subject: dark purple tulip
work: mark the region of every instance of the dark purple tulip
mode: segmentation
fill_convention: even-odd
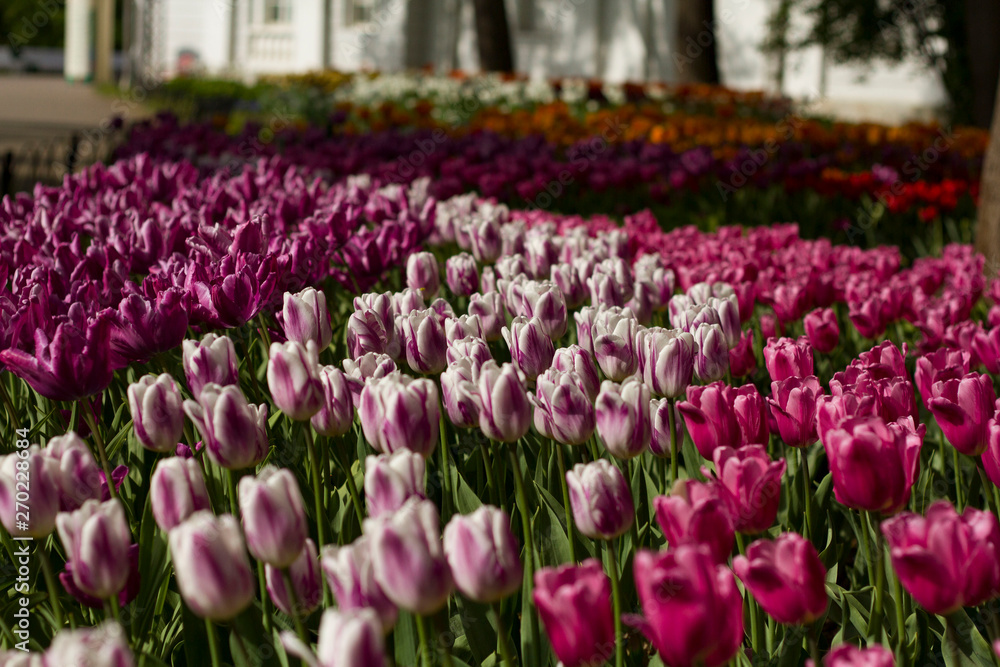
[[[112,365],[120,369],[133,363],[144,363],[160,352],[168,351],[181,344],[187,330],[189,317],[187,295],[181,288],[170,288],[158,294],[155,301],[150,301],[137,294],[131,294],[122,299],[119,305],[111,342]]]

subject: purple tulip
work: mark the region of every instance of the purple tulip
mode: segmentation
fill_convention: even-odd
[[[558,286],[552,281],[537,280],[525,282],[521,295],[521,302],[518,312],[530,319],[537,319],[544,333],[554,341],[560,339],[566,332],[568,323],[567,306],[564,296]]]
[[[782,440],[791,447],[804,447],[817,441],[817,400],[824,392],[816,376],[803,377],[793,377],[772,383],[772,395],[768,400],[772,417]]]
[[[773,382],[784,380],[790,377],[804,377],[813,375],[813,361],[812,350],[808,338],[802,336],[795,340],[788,338],[772,338],[768,340],[763,352],[766,367]]]
[[[478,387],[476,383],[479,365],[470,358],[463,358],[450,363],[447,369],[440,376],[442,400],[446,414],[453,425],[460,428],[471,428],[479,425],[479,404]]]
[[[39,661],[34,654],[22,654],[35,659],[20,663],[15,661],[7,662],[0,660],[0,664],[10,667],[132,667],[136,664],[129,646],[127,634],[117,622],[107,621],[96,627],[89,627],[72,630],[66,629],[59,631],[53,638],[49,647]]]
[[[581,309],[573,314],[576,324],[577,342],[584,350],[593,356],[593,331],[595,320],[599,311],[597,307],[593,306],[588,306]]]
[[[366,520],[364,529],[371,539],[372,562],[376,580],[388,598],[402,609],[424,615],[434,613],[445,604],[453,588],[452,576],[444,554],[439,527],[438,510],[431,501],[412,499],[395,512],[376,520]]]
[[[281,570],[268,563],[265,568],[266,587],[271,599],[279,610],[289,615],[307,616],[318,607],[322,599],[323,586],[315,543],[310,539],[306,539],[300,554],[288,568],[288,573],[294,588],[296,605],[294,605],[290,596]]]
[[[927,406],[934,415],[942,431],[952,445],[960,452],[970,456],[976,456],[985,451],[989,438],[987,423],[995,414],[996,396],[990,376],[976,373],[970,373],[959,379],[951,379],[939,383],[931,390],[935,397],[927,401]]]
[[[183,363],[188,386],[193,396],[197,398],[206,384],[215,384],[221,386],[238,385],[236,354],[232,341],[228,337],[208,334],[200,341],[188,340],[183,341]]]
[[[722,379],[729,368],[729,349],[722,328],[716,324],[701,324],[692,332],[696,348],[695,361],[695,372],[700,379],[705,382],[712,382]]]
[[[323,401],[320,410],[310,418],[311,424],[318,434],[330,437],[338,437],[348,432],[351,428],[354,418],[354,407],[351,389],[346,375],[335,366],[325,366],[318,369],[318,376],[323,392]]]
[[[502,368],[493,361],[489,361],[480,370],[478,385],[480,401],[480,427],[486,437],[495,441],[511,443],[515,442],[526,434],[531,424],[531,409],[523,378],[513,364],[504,364]]]
[[[444,320],[446,339],[449,344],[467,337],[484,338],[484,332],[480,318],[476,315],[464,315],[456,317],[450,317]]]
[[[369,517],[376,518],[395,512],[410,498],[426,499],[424,478],[425,472],[425,461],[420,455],[404,449],[390,454],[370,455],[366,458],[364,484],[365,496]]]
[[[567,471],[566,476],[574,522],[581,534],[592,539],[609,540],[626,532],[635,520],[635,509],[630,489],[624,475],[616,466],[606,459],[600,459],[587,464],[576,464],[572,470]]]
[[[88,500],[101,498],[102,473],[88,447],[76,433],[71,431],[63,436],[52,438],[42,452],[46,457],[55,460],[58,466],[59,511],[70,512],[79,508]]]
[[[332,341],[332,331],[325,293],[309,287],[296,294],[286,292],[283,298],[282,323],[286,339],[305,345],[312,340],[320,350],[326,349]]]
[[[674,437],[679,446],[683,438],[683,431],[681,414],[677,406],[669,399],[663,398],[661,399],[651,399],[649,408],[651,429],[650,450],[655,456],[666,458],[672,456],[673,443],[671,439],[669,424],[670,415],[668,411],[673,410]]]
[[[576,309],[584,303],[589,295],[586,286],[580,279],[578,274],[572,265],[567,263],[552,264],[550,271],[550,279],[559,289],[562,293],[568,309]]]
[[[482,294],[475,293],[471,295],[467,314],[478,316],[483,330],[483,337],[490,342],[499,340],[502,335],[502,331],[505,321],[505,310],[501,294],[495,291],[488,291]]]
[[[937,396],[933,393],[935,387],[943,390],[945,380],[956,379],[961,379],[970,372],[970,353],[964,350],[956,350],[948,348],[942,348],[934,352],[917,358],[914,376],[915,383],[926,407],[929,400]]]
[[[11,536],[18,537],[45,538],[55,529],[57,513],[60,509],[60,489],[61,473],[58,460],[46,455],[35,445],[27,449],[22,449],[0,458],[0,521]]]
[[[324,406],[324,388],[319,378],[317,368],[318,352],[314,343],[310,343],[308,348],[302,344],[290,341],[285,343],[272,343],[267,369],[268,386],[276,406],[289,417],[296,421],[304,421],[309,419]]]
[[[611,584],[600,563],[591,557],[579,565],[569,564],[554,568],[543,568],[535,573],[533,599],[557,659],[566,667],[597,667],[606,663],[615,651],[614,619],[611,600]]]
[[[595,416],[594,405],[584,391],[582,383],[575,373],[565,373],[551,368],[537,379],[535,394],[529,396],[534,407],[534,426],[539,433],[562,444],[579,445],[588,441],[595,428]]]
[[[825,614],[829,602],[825,586],[827,573],[813,544],[799,534],[786,532],[773,540],[762,539],[751,544],[746,551],[746,556],[737,556],[733,561],[733,570],[765,611],[779,623],[787,625],[808,625]]]
[[[455,515],[445,528],[443,537],[444,549],[457,589],[471,600],[482,603],[494,603],[518,591],[522,585],[523,573],[519,545],[510,528],[510,517],[501,509],[485,504],[467,516]]]
[[[280,469],[268,464],[255,476],[246,476],[240,479],[238,487],[239,502],[248,549],[257,560],[263,561],[280,569],[288,567],[298,558],[308,535],[308,531],[302,497],[294,475],[289,469]]]
[[[199,511],[174,528],[169,535],[170,550],[178,586],[185,602],[196,615],[216,621],[231,620],[254,601],[254,579],[237,519],[230,515],[213,516],[210,511]]]
[[[513,362],[528,380],[533,380],[550,366],[554,351],[554,347],[551,340],[545,333],[540,321],[534,318],[516,317],[511,323],[509,327],[504,327],[502,331],[504,339],[508,344]]]
[[[56,518],[56,524],[60,539],[68,557],[73,563],[73,581],[81,591],[96,598],[105,599],[115,596],[125,587],[129,574],[129,547],[131,543],[131,536],[122,505],[116,501],[99,502],[95,500],[88,500],[78,509],[70,513],[60,513]]]
[[[217,464],[232,471],[257,465],[265,458],[269,447],[266,433],[267,405],[254,406],[249,404],[238,386],[221,387],[213,383],[203,386],[197,401],[187,400],[183,404],[185,412],[198,429],[208,448],[208,456]]]
[[[469,296],[476,292],[479,286],[479,278],[478,267],[474,257],[468,253],[462,252],[448,258],[446,262],[446,279],[449,290],[456,296]]]
[[[807,338],[813,349],[821,353],[827,354],[833,351],[839,343],[840,331],[838,322],[834,311],[829,308],[819,308],[810,312],[804,317],[803,322]]]
[[[393,373],[381,379],[369,381],[362,391],[359,412],[363,432],[367,441],[377,452],[390,453],[403,449],[410,450],[428,458],[436,447],[439,434],[440,406],[437,387],[431,380],[414,378],[400,373]]]
[[[196,512],[202,510],[212,510],[206,485],[200,464],[196,460],[177,457],[170,457],[159,462],[151,478],[150,501],[154,519],[161,530],[168,533],[174,528]]]
[[[181,395],[171,376],[165,373],[157,377],[146,375],[128,387],[127,393],[136,437],[140,444],[155,452],[168,452],[175,448],[183,434],[184,418]]]
[[[620,384],[609,381],[604,381],[594,407],[596,414],[596,424],[598,433],[606,449],[615,457],[625,460],[633,458],[641,454],[650,445],[651,427],[649,408],[651,397],[649,389],[637,378],[632,377]]]
[[[584,392],[591,402],[595,401],[600,390],[600,381],[593,357],[579,345],[573,345],[556,350],[553,357],[551,368],[558,371],[574,373]]]
[[[351,612],[341,609],[327,609],[322,616],[316,655],[292,631],[281,632],[280,638],[287,652],[301,659],[303,663],[316,667],[352,667],[359,664],[368,667],[383,667],[387,664],[385,642],[383,634],[385,630],[375,612],[369,609],[361,609]]]
[[[344,547],[331,546],[324,547],[320,561],[328,583],[340,610],[348,612],[370,609],[377,613],[385,632],[389,632],[397,621],[398,609],[386,596],[374,576],[370,538],[364,535]]]
[[[640,332],[637,338],[641,363],[640,366],[645,383],[655,395],[672,398],[683,395],[693,378],[696,349],[694,338],[690,333],[660,328],[652,328]]]
[[[714,452],[718,447],[738,447],[743,440],[737,415],[733,407],[733,388],[721,382],[702,386],[692,385],[687,388],[687,400],[679,403],[678,408],[684,419],[687,430],[700,454],[705,458],[711,460]]]
[[[486,341],[479,337],[469,336],[449,343],[446,352],[446,358],[449,365],[463,359],[469,359],[474,367],[479,367],[486,362],[493,359],[492,354]]]
[[[669,496],[659,496],[654,499],[655,516],[670,547],[675,548],[681,545],[697,544],[706,546],[716,563],[727,563],[735,542],[735,529],[726,495],[716,483],[704,483],[691,479],[677,480]]]
[[[149,361],[155,354],[173,349],[183,341],[188,327],[189,315],[187,293],[179,288],[169,288],[156,295],[155,300],[148,300],[137,294],[129,294],[120,301],[111,334],[111,345],[112,365],[116,368],[123,368],[133,363],[143,363]]]
[[[471,221],[468,228],[472,252],[476,260],[483,263],[492,264],[500,258],[502,250],[501,228],[499,222],[493,219]]]
[[[397,317],[397,325],[401,331],[407,363],[414,372],[424,374],[438,374],[447,366],[446,354],[447,342],[442,318],[431,309],[411,311],[408,315]]]
[[[608,379],[615,382],[621,382],[636,372],[639,366],[639,356],[636,344],[636,336],[638,329],[638,323],[631,310],[606,308],[599,311],[596,316],[591,334],[594,355],[601,370]]]
[[[408,288],[420,291],[426,299],[433,298],[437,293],[440,287],[440,273],[436,257],[431,252],[420,252],[410,255],[407,261],[405,271]]]

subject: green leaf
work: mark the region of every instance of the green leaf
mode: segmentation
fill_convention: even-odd
[[[400,665],[418,665],[419,641],[414,616],[407,612],[400,611],[398,619],[392,634],[394,645],[396,663]]]
[[[468,514],[476,510],[483,504],[482,501],[476,492],[472,490],[455,466],[451,466],[451,473],[454,484],[456,500],[456,507],[461,514]]]
[[[570,549],[569,540],[564,527],[560,519],[560,514],[565,514],[559,504],[560,513],[556,513],[548,503],[543,503],[538,517],[534,523],[534,530],[533,534],[536,538],[539,555],[543,566],[558,565],[570,562]],[[539,489],[540,493],[549,494],[543,489]]]
[[[183,610],[183,622],[184,632],[182,646],[187,665],[193,665],[204,664],[205,658],[210,655],[210,650],[204,620],[198,617],[184,603]]]
[[[489,616],[489,607],[469,600],[462,596],[455,596],[455,605],[458,617],[465,633],[465,639],[469,649],[478,664],[483,664],[489,656],[494,653],[497,642],[497,636]]]

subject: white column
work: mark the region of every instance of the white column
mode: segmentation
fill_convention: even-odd
[[[66,0],[65,21],[64,76],[69,81],[85,81],[90,79],[93,73],[90,55],[93,43],[92,22],[92,9],[91,0]]]

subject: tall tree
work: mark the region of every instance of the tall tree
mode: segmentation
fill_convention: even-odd
[[[986,257],[986,270],[988,275],[995,276],[1000,272],[1000,85],[997,85],[989,144],[984,160],[981,182],[980,196],[976,228],[976,249]]]
[[[504,0],[473,0],[475,12],[475,19],[480,68],[485,71],[502,72],[513,72],[514,65],[509,26],[505,4]]]
[[[674,65],[682,82],[695,83],[720,83],[716,43],[717,42],[714,0],[678,0],[676,18],[676,32],[677,46],[674,51]]]

